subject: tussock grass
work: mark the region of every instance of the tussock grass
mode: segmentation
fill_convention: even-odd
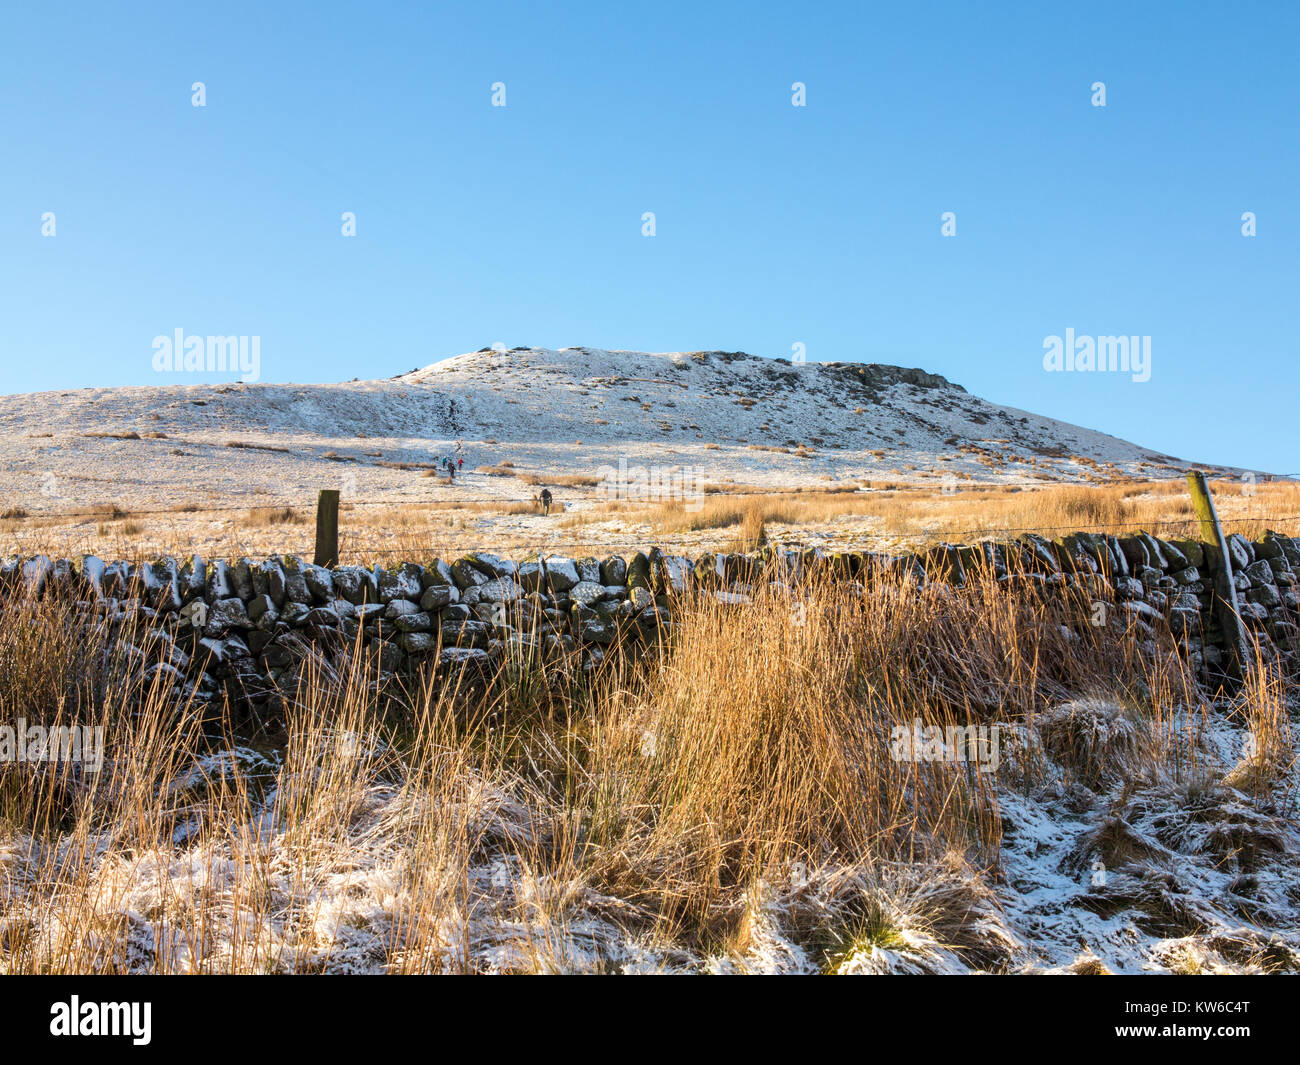
[[[592,487],[601,484],[601,478],[591,475],[551,474],[518,473],[514,475],[523,483],[532,486]]]
[[[249,510],[245,518],[246,524],[256,527],[265,526],[300,525],[308,523],[309,519],[307,515],[290,507],[254,507]]]
[[[681,598],[674,634],[634,661],[615,652],[588,671],[574,657],[539,659],[515,644],[488,677],[384,679],[364,645],[325,650],[298,643],[274,714],[220,701],[205,708],[151,667],[174,653],[143,621],[117,631],[63,599],[21,600],[0,610],[0,719],[104,724],[109,743],[103,772],[91,775],[73,766],[0,765],[0,845],[10,857],[0,925],[0,972],[602,971],[644,963],[745,970],[783,943],[826,972],[1002,970],[1015,967],[1018,947],[1005,929],[989,877],[1001,844],[997,781],[1030,781],[1025,757],[1008,746],[1004,765],[896,759],[889,740],[897,728],[978,723],[1045,732],[1046,746],[1093,774],[1194,776],[1173,720],[1176,708],[1197,703],[1196,689],[1166,640],[1153,652],[1119,628],[1089,628],[1087,602],[1044,602],[981,576],[961,591],[884,576],[869,587],[793,583],[760,587],[749,606],[727,606],[703,591]],[[1143,743],[1081,741],[1067,714],[1061,742],[1053,709],[1082,691],[1099,691],[1139,722]],[[1248,691],[1242,711],[1268,718],[1267,685]]]
[[[1265,795],[1277,781],[1284,780],[1296,764],[1297,752],[1287,702],[1288,681],[1276,662],[1267,660],[1257,645],[1254,658],[1246,678],[1245,687],[1234,711],[1244,723],[1246,739],[1241,760],[1226,777],[1225,784],[1257,795]]]
[[[1100,698],[1081,698],[1053,707],[1039,719],[1039,728],[1045,749],[1052,757],[1086,785],[1095,788],[1122,778],[1133,779],[1151,759],[1151,723],[1141,712],[1110,699]]]

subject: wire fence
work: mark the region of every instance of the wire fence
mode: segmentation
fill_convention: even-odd
[[[1087,525],[1010,527],[989,525],[980,527],[929,529],[921,526],[913,531],[883,537],[878,533],[836,538],[841,541],[825,545],[835,550],[853,550],[857,540],[865,547],[868,538],[906,541],[924,537],[929,540],[939,533],[947,540],[1007,538],[1022,534],[1069,533],[1111,533],[1120,528],[1144,530],[1177,527],[1191,530],[1200,524],[1197,518],[1186,518],[1178,520]],[[587,539],[569,529],[539,536],[516,535],[510,553],[528,555],[557,552],[565,545],[589,545],[593,548],[618,549],[622,546],[643,543],[647,546],[707,548],[710,540],[737,540],[736,534],[723,528],[686,532],[639,535],[632,532],[601,540]],[[452,545],[431,543],[426,547],[410,544],[392,547],[374,546],[363,541],[363,533],[340,530],[340,553],[360,555],[377,560],[399,559],[404,560],[435,554],[438,548]],[[1224,527],[1258,521],[1274,523],[1300,522],[1300,514],[1283,516],[1256,515],[1220,520]],[[770,537],[775,547],[813,547],[821,537],[813,535]]]
[[[895,534],[892,538],[903,541],[940,534],[944,537],[959,540],[967,538],[998,538],[1029,534],[1063,533],[1093,533],[1110,534],[1122,528],[1144,531],[1160,528],[1194,528],[1200,525],[1198,518],[1189,518],[1152,522],[1120,522],[1096,525],[1006,527],[993,524],[962,529],[917,527],[914,531]],[[719,538],[737,539],[723,527],[682,533],[650,534],[646,541],[649,546],[672,546],[705,547],[711,531]],[[407,559],[421,552],[413,547],[379,548],[347,543],[348,533],[341,531],[341,546],[355,553],[378,559]],[[1300,514],[1288,515],[1255,515],[1219,519],[1224,527],[1260,522],[1281,524],[1300,521]],[[528,544],[528,537],[517,537],[522,542],[515,550],[533,554],[558,548],[556,534]],[[794,546],[817,539],[815,535],[775,537],[777,547],[783,544]],[[617,547],[620,542],[632,543],[640,538],[632,534],[599,544],[603,547]],[[564,538],[571,543],[580,544],[586,542],[596,546],[598,542],[575,535]],[[836,550],[853,550],[851,542],[834,544]],[[865,541],[868,534],[839,538]],[[876,532],[870,535],[876,539],[883,538]]]
[[[314,509],[315,501],[289,501],[225,504],[198,503],[194,504],[178,504],[163,508],[144,508],[122,506],[116,503],[93,504],[90,509],[31,511],[26,516],[42,518],[94,518],[99,520],[159,516],[181,518],[188,514],[299,510]],[[416,499],[398,497],[385,500],[362,500],[341,502],[340,511],[361,507],[387,507],[395,510],[404,507],[453,507],[461,503],[478,504],[515,504],[536,502],[534,497],[490,497],[450,500],[420,498]]]
[[[872,496],[908,492],[947,496],[990,491],[1005,488],[1029,488],[1045,491],[1063,488],[1122,487],[1126,485],[1086,482],[1026,480],[979,482],[959,485],[909,483],[859,489],[849,493],[842,488],[805,486],[797,488],[764,490],[758,486],[744,486],[745,491],[705,490],[699,495],[718,499],[781,496],[852,495]],[[117,519],[123,517],[179,517],[189,513],[219,513],[298,510],[314,507],[314,500],[306,502],[302,500],[253,501],[247,497],[237,503],[189,502],[154,508],[127,507],[113,501],[92,504],[86,509],[24,511],[25,516],[45,518],[74,518]],[[342,511],[365,507],[423,507],[452,509],[464,505],[513,505],[538,503],[537,496],[457,496],[450,497],[398,497],[370,500],[342,500],[339,507]],[[596,491],[592,497],[580,497],[580,502],[619,503],[650,506],[670,502],[696,501],[696,496],[673,499],[639,497],[621,489],[613,494]],[[1270,482],[1241,482],[1241,487],[1250,494],[1264,483],[1286,483],[1280,480]],[[1269,515],[1252,515],[1231,520],[1285,520]],[[1293,478],[1300,486],[1300,475],[1278,475]],[[1172,520],[1161,524],[1180,524],[1181,520]],[[1127,523],[1110,523],[1114,528]],[[1089,531],[1083,528],[1072,527],[1076,531]]]
[[[1114,533],[1123,530],[1197,529],[1200,520],[1192,516],[1160,520],[1077,523],[1066,525],[1007,525],[995,519],[958,528],[938,518],[918,517],[906,531],[874,530],[845,533],[836,530],[770,537],[788,546],[814,546],[820,541],[839,550],[876,540],[954,540],[1014,537],[1023,534]],[[558,548],[561,540],[573,545],[584,543],[609,547],[643,541],[662,546],[705,547],[708,542],[725,539],[736,543],[735,523],[668,532],[630,530],[611,535],[607,530],[592,538],[583,537],[583,525],[560,526],[565,511],[551,515],[552,529],[508,529],[516,545],[513,550],[534,553]],[[27,516],[35,518],[115,520],[164,517],[179,520],[190,514],[274,511],[310,511],[315,504],[298,501],[251,502],[246,498],[234,504],[191,503],[153,509],[125,508],[110,502],[75,511],[38,511]],[[537,503],[537,496],[471,496],[447,498],[398,498],[349,501],[341,505],[342,512],[362,508],[455,510],[460,505],[487,507]],[[425,549],[409,544],[389,548],[367,544],[368,532],[340,528],[340,546],[345,552],[377,559],[406,558],[425,553]],[[900,491],[920,491],[948,496],[1003,487],[1060,488],[1063,482],[983,482],[949,490],[935,485],[916,484],[851,493],[868,497]],[[1300,522],[1300,513],[1256,512],[1219,519],[1226,528],[1263,524],[1282,526]],[[787,491],[757,491],[708,493],[720,500],[792,495]],[[616,497],[603,500],[653,506],[665,500]],[[880,517],[865,509],[862,518]],[[814,488],[795,494],[818,495]],[[491,530],[483,530],[484,539],[492,538]],[[461,540],[469,532],[460,529]]]

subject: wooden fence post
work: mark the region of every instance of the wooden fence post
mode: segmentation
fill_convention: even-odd
[[[338,519],[340,491],[327,489],[320,491],[318,501],[316,517],[316,532],[314,565],[331,567],[338,565]]]
[[[1204,473],[1200,471],[1188,471],[1187,482],[1200,528],[1200,539],[1211,546],[1214,552],[1206,558],[1214,580],[1213,610],[1224,635],[1224,641],[1231,661],[1239,675],[1243,675],[1249,663],[1249,650],[1244,627],[1240,616],[1231,557]]]

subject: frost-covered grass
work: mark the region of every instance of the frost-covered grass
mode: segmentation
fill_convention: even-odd
[[[1277,971],[1297,968],[1300,841],[1296,833],[1292,687],[1265,661],[1239,696],[1212,702],[1193,683],[1166,637],[1090,626],[1088,604],[1050,603],[987,581],[961,591],[894,580],[851,586],[769,587],[743,608],[700,595],[678,604],[675,636],[638,664],[615,654],[588,672],[575,661],[506,659],[497,674],[475,682],[431,676],[383,686],[363,651],[305,652],[280,703],[208,710],[184,693],[144,682],[149,663],[172,652],[145,626],[116,634],[79,627],[89,620],[68,602],[10,603],[0,613],[0,721],[104,723],[109,747],[102,772],[18,763],[0,767],[0,971],[950,973],[1040,971]],[[895,759],[895,728],[997,725],[998,764]]]
[[[597,487],[563,483],[574,478],[555,469],[596,469],[593,455],[533,458],[529,466],[490,477],[478,471],[458,474],[454,489],[443,482],[412,498],[405,489],[428,482],[415,473],[403,473],[405,483],[345,491],[340,520],[340,548],[344,562],[366,564],[398,557],[455,556],[478,549],[514,557],[552,550],[603,555],[655,543],[673,554],[748,548],[760,523],[771,540],[792,546],[892,550],[944,541],[965,543],[1035,531],[1054,536],[1065,530],[1107,531],[1126,536],[1144,528],[1164,538],[1200,536],[1184,480],[1117,479],[1086,485],[1053,483],[1057,470],[1044,482],[998,484],[877,482],[833,455],[833,471],[800,485],[784,477],[779,485],[762,485],[756,472],[734,469],[735,481],[704,481],[699,499],[612,500]],[[286,552],[309,554],[314,542],[314,484],[331,485],[331,477],[288,491],[257,490],[244,483],[219,497],[196,490],[160,510],[127,511],[114,504],[87,516],[71,499],[61,513],[18,508],[0,513],[0,541],[10,553],[73,556],[80,553],[124,559],[200,553],[206,557],[259,557]],[[1300,486],[1294,482],[1264,482],[1243,493],[1243,483],[1223,480],[1212,485],[1225,531],[1257,538],[1267,529],[1300,535]],[[538,501],[541,483],[555,496],[548,515]],[[675,469],[691,463],[690,455],[677,455]],[[295,497],[295,507],[275,501]]]

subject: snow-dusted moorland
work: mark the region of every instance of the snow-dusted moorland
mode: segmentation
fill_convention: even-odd
[[[32,513],[70,511],[112,502],[128,508],[239,501],[302,501],[321,487],[340,486],[357,499],[404,501],[444,498],[449,489],[418,478],[418,470],[455,451],[461,440],[468,473],[504,462],[547,476],[595,476],[620,464],[689,467],[701,481],[787,487],[878,476],[905,481],[947,474],[965,480],[1083,479],[1099,468],[1150,477],[1182,467],[1175,459],[1097,432],[984,400],[923,370],[859,363],[798,363],[726,352],[656,354],[583,348],[527,349],[465,353],[389,379],[326,384],[239,383],[84,389],[0,397],[0,495]],[[480,479],[459,486],[460,498],[517,498],[522,486],[508,478]]]

